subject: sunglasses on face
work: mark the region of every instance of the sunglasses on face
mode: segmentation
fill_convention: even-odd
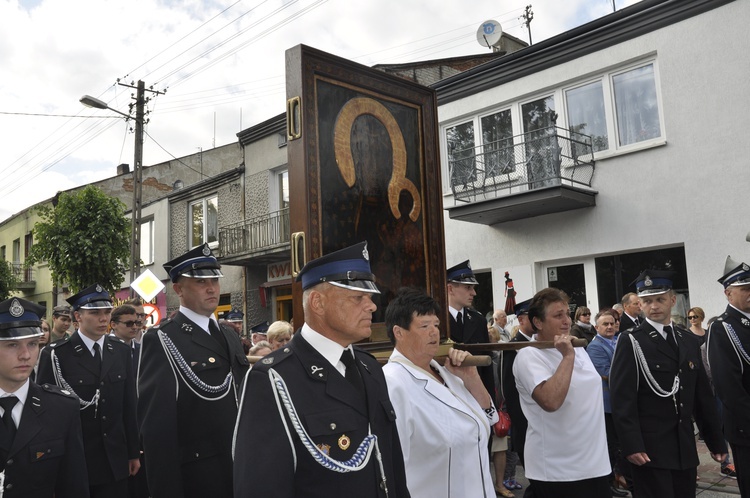
[[[127,321],[121,321],[116,323],[120,323],[126,325],[126,327],[141,326],[142,326],[142,322],[138,320],[132,321],[134,320],[131,320]]]
[[[694,315],[692,316],[691,316],[686,317],[690,320],[699,319],[699,317]]]
[[[591,316],[591,313],[582,313],[581,316]]]

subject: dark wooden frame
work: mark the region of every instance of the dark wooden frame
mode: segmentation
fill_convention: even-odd
[[[394,254],[402,245],[381,240],[400,236],[401,228],[418,235],[421,246],[416,248],[424,255],[424,267],[417,265],[417,271],[407,270],[401,273],[402,281],[424,289],[440,303],[443,311],[441,318],[441,338],[448,338],[442,192],[440,172],[436,93],[431,89],[300,44],[286,52],[288,158],[290,194],[290,222],[292,234],[304,233],[304,244],[298,234],[292,237],[293,268],[298,253],[297,270],[306,262],[332,251],[360,241],[351,231],[373,233],[379,229],[378,247],[371,249],[371,264],[377,277],[384,278],[384,264],[378,261],[379,252],[390,253],[389,264],[404,265],[414,258],[414,244],[410,246],[411,254]],[[390,121],[367,114],[358,114],[360,121],[350,126],[351,139],[367,143],[367,154],[360,152],[357,174],[354,179],[361,184],[378,183],[382,188],[383,176],[362,166],[362,162],[375,163],[375,168],[384,168],[383,149],[389,147],[393,158],[390,181],[396,178],[396,150],[393,131],[397,124],[404,141],[407,157],[403,181],[404,189],[389,197],[387,188],[382,198],[359,192],[356,220],[351,230],[322,232],[334,225],[328,221],[322,198],[327,191],[338,188],[336,182],[342,181],[341,197],[328,203],[345,212],[353,206],[352,187],[347,187],[341,163],[331,160],[332,151],[338,162],[342,150],[340,136],[331,136],[351,108],[355,99],[372,108],[384,108],[394,118]],[[383,323],[374,323],[371,347],[388,346]],[[295,326],[301,325],[302,309],[300,283],[293,284]],[[389,145],[383,146],[384,141],[377,138],[379,123],[388,131]],[[412,218],[416,207],[414,196],[418,191],[421,205],[416,217]],[[391,296],[396,290],[389,285],[386,294]],[[360,219],[360,213],[370,207],[371,211]],[[375,206],[363,206],[362,197]],[[376,188],[357,187],[363,190],[380,191]],[[377,217],[386,212],[376,228]],[[357,161],[350,149],[353,163]],[[388,303],[380,302],[381,309]]]

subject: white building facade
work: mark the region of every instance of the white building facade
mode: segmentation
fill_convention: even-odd
[[[716,278],[721,276],[727,254],[738,260],[750,261],[748,208],[744,207],[749,176],[750,142],[747,138],[750,120],[744,105],[750,72],[750,40],[745,31],[750,18],[750,4],[740,1],[675,0],[645,1],[434,85],[438,93],[444,192],[446,251],[448,266],[470,258],[475,272],[490,272],[495,309],[505,302],[504,272],[511,273],[520,302],[548,285],[565,289],[578,306],[587,306],[595,312],[610,306],[633,288],[631,282],[643,269],[668,267],[678,273],[675,285],[681,296],[676,315],[684,315],[690,306],[701,306],[709,317],[720,314],[727,304]],[[563,144],[575,130],[591,136],[595,170],[586,186],[565,180],[573,165],[563,163],[557,183],[566,187],[551,192],[547,198],[529,198],[532,183],[513,188],[510,181],[498,182],[494,191],[480,190],[474,182],[470,195],[459,198],[454,169],[468,157],[479,171],[490,163],[478,160],[490,150],[498,151],[500,143],[509,144],[527,158],[516,159],[515,172],[528,167],[530,148],[523,143],[552,123],[553,110]],[[572,208],[559,200],[571,192],[587,199]],[[578,151],[576,161],[590,159],[591,150]]]

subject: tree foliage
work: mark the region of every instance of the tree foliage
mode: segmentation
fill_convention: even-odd
[[[8,261],[0,260],[0,300],[4,300],[10,297],[12,291],[18,283],[18,280],[14,274],[12,264]]]
[[[130,221],[125,216],[126,206],[118,199],[109,197],[96,187],[90,185],[77,192],[60,194],[56,207],[45,205],[38,208],[42,221],[36,223],[34,229],[34,244],[27,262],[31,264],[47,261],[54,281],[68,283],[74,293],[97,282],[111,292],[119,289],[130,261]]]

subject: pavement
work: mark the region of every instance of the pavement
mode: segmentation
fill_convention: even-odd
[[[698,469],[698,476],[696,496],[702,498],[736,498],[740,496],[736,480],[726,477],[720,473],[720,464],[716,462],[711,458],[710,453],[703,442],[698,440],[697,445],[700,463]],[[519,498],[523,497],[524,490],[528,485],[528,481],[525,476],[523,467],[518,465],[516,471],[516,480],[525,488],[520,490],[513,490],[515,497]]]

